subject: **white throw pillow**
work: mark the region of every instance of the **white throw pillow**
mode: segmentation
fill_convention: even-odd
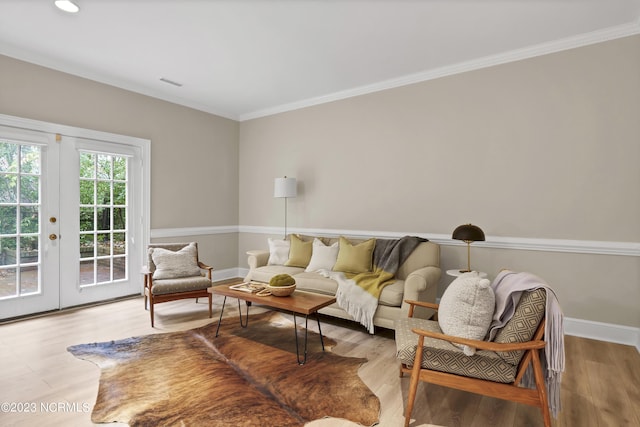
[[[290,244],[290,240],[275,239],[269,238],[268,241],[270,256],[269,254],[268,265],[284,265],[289,258]]]
[[[197,249],[195,243],[191,243],[178,251],[173,251],[162,248],[150,248],[153,263],[157,266],[153,274],[153,279],[172,279],[184,277],[198,276],[201,275],[201,270],[198,266],[197,261]]]
[[[336,262],[339,250],[339,243],[336,242],[330,246],[326,246],[320,239],[314,238],[312,249],[312,256],[308,266],[305,269],[306,272],[314,272],[322,269],[331,270]]]
[[[459,276],[447,287],[440,301],[438,312],[438,321],[441,329],[445,334],[468,339],[484,340],[491,323],[495,307],[495,296],[489,280],[480,278],[478,272],[469,272]],[[463,349],[465,355],[470,356],[475,354],[476,348],[464,345],[456,345]]]

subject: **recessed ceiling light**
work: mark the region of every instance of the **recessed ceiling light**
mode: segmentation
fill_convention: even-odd
[[[77,5],[73,2],[70,0],[55,0],[54,2],[55,6],[59,8],[59,9],[69,13],[76,13],[80,10],[78,5]]]

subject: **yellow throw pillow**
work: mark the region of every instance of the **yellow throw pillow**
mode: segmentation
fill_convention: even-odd
[[[312,241],[305,242],[296,235],[291,234],[291,244],[290,248],[289,257],[285,264],[287,266],[300,267],[305,268],[309,263],[311,258],[312,252]]]
[[[357,245],[353,245],[345,238],[341,236],[339,242],[339,251],[337,259],[333,269],[334,271],[338,271],[357,274],[358,273],[368,272],[372,270],[372,262],[373,252],[375,245],[375,238],[370,239]]]

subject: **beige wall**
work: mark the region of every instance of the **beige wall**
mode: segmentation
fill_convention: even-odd
[[[0,113],[20,117],[143,138],[151,140],[151,229],[234,225],[238,221],[238,134],[239,126],[237,122],[177,105],[6,57],[0,55]],[[229,239],[227,235],[197,236],[203,259],[220,269],[237,267],[237,237]],[[219,248],[228,249],[230,244],[233,251],[223,251]],[[182,240],[196,237],[185,236]]]
[[[489,237],[501,237],[640,242],[640,123],[640,36],[635,36],[239,123],[194,110],[5,57],[0,56],[0,113],[148,139],[152,140],[151,229],[237,225],[264,227],[282,227],[283,201],[272,199],[273,177],[287,175],[299,178],[299,196],[289,201],[289,226],[305,229],[364,230],[378,232],[450,234],[456,225],[470,221],[481,226]],[[494,274],[502,267],[533,271],[547,279],[557,290],[567,317],[640,327],[640,257],[573,254],[473,247],[473,267]],[[266,246],[266,234],[226,233],[161,240],[199,240],[203,260],[220,269],[246,266],[245,250]],[[465,264],[464,247],[442,245],[442,270]],[[445,275],[440,284],[440,293],[452,279]]]
[[[480,225],[489,237],[565,239],[640,243],[640,35],[302,109],[240,123],[240,225],[280,227],[283,221],[283,202],[272,198],[274,176],[297,176],[300,185],[298,197],[289,201],[289,227],[417,233],[449,234],[459,224],[470,222]],[[474,248],[475,267],[494,275],[502,267],[529,270],[546,278],[557,290],[566,315],[570,317],[640,327],[640,258],[636,256],[609,256]],[[453,268],[465,263],[464,247],[443,247],[443,268]],[[247,247],[259,238],[240,239],[240,257]],[[451,279],[445,276],[441,284],[441,293]]]

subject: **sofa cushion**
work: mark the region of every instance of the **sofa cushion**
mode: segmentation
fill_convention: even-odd
[[[372,262],[373,252],[375,245],[375,238],[369,239],[356,245],[352,245],[347,239],[341,236],[339,242],[339,250],[338,257],[333,269],[336,271],[355,274],[367,272],[372,270]]]
[[[264,266],[256,268],[251,270],[250,275],[250,280],[255,281],[261,282],[268,283],[273,276],[277,274],[288,274],[292,276],[297,280],[296,274],[303,273],[304,269],[300,267],[296,267],[280,266],[272,265],[274,266]]]
[[[153,274],[153,279],[173,279],[185,277],[200,276],[201,272],[197,262],[197,247],[193,242],[178,251],[173,251],[162,248],[150,248],[151,256],[156,268]]]
[[[289,258],[290,246],[291,242],[287,240],[268,238],[269,252],[268,265],[284,265]]]
[[[337,288],[337,283],[333,280],[323,276],[321,274],[314,272],[303,272],[294,276],[296,283],[296,289],[301,291],[318,293],[328,295],[335,295]]]
[[[312,255],[312,241],[304,241],[296,235],[291,235],[291,245],[288,259],[285,263],[286,266],[296,267],[300,267],[304,268],[308,265]]]
[[[327,247],[319,238],[315,238],[313,242],[311,259],[305,271],[310,272],[317,271],[323,269],[328,270],[332,270],[336,262],[339,250],[339,246],[337,242]]]
[[[447,287],[440,301],[438,312],[438,319],[439,325],[445,334],[463,338],[479,340],[484,339],[491,324],[495,306],[495,297],[489,280],[480,278],[477,272],[471,272],[460,275]],[[471,356],[475,353],[475,348],[469,346],[455,344],[461,347],[466,355]]]
[[[378,303],[382,305],[394,307],[401,307],[404,297],[404,288],[405,280],[396,280],[396,281],[384,287],[380,296]]]
[[[514,381],[517,367],[504,361],[494,352],[482,350],[478,351],[471,357],[465,355],[462,350],[446,341],[432,338],[425,338],[423,355],[421,366],[428,369],[444,372],[448,372],[471,377],[505,383],[510,383]],[[412,332],[413,328],[421,329],[433,332],[442,333],[437,321],[414,318],[403,318],[395,321],[395,337],[397,348],[397,356],[405,365],[412,366],[414,362],[418,340],[418,335]]]

